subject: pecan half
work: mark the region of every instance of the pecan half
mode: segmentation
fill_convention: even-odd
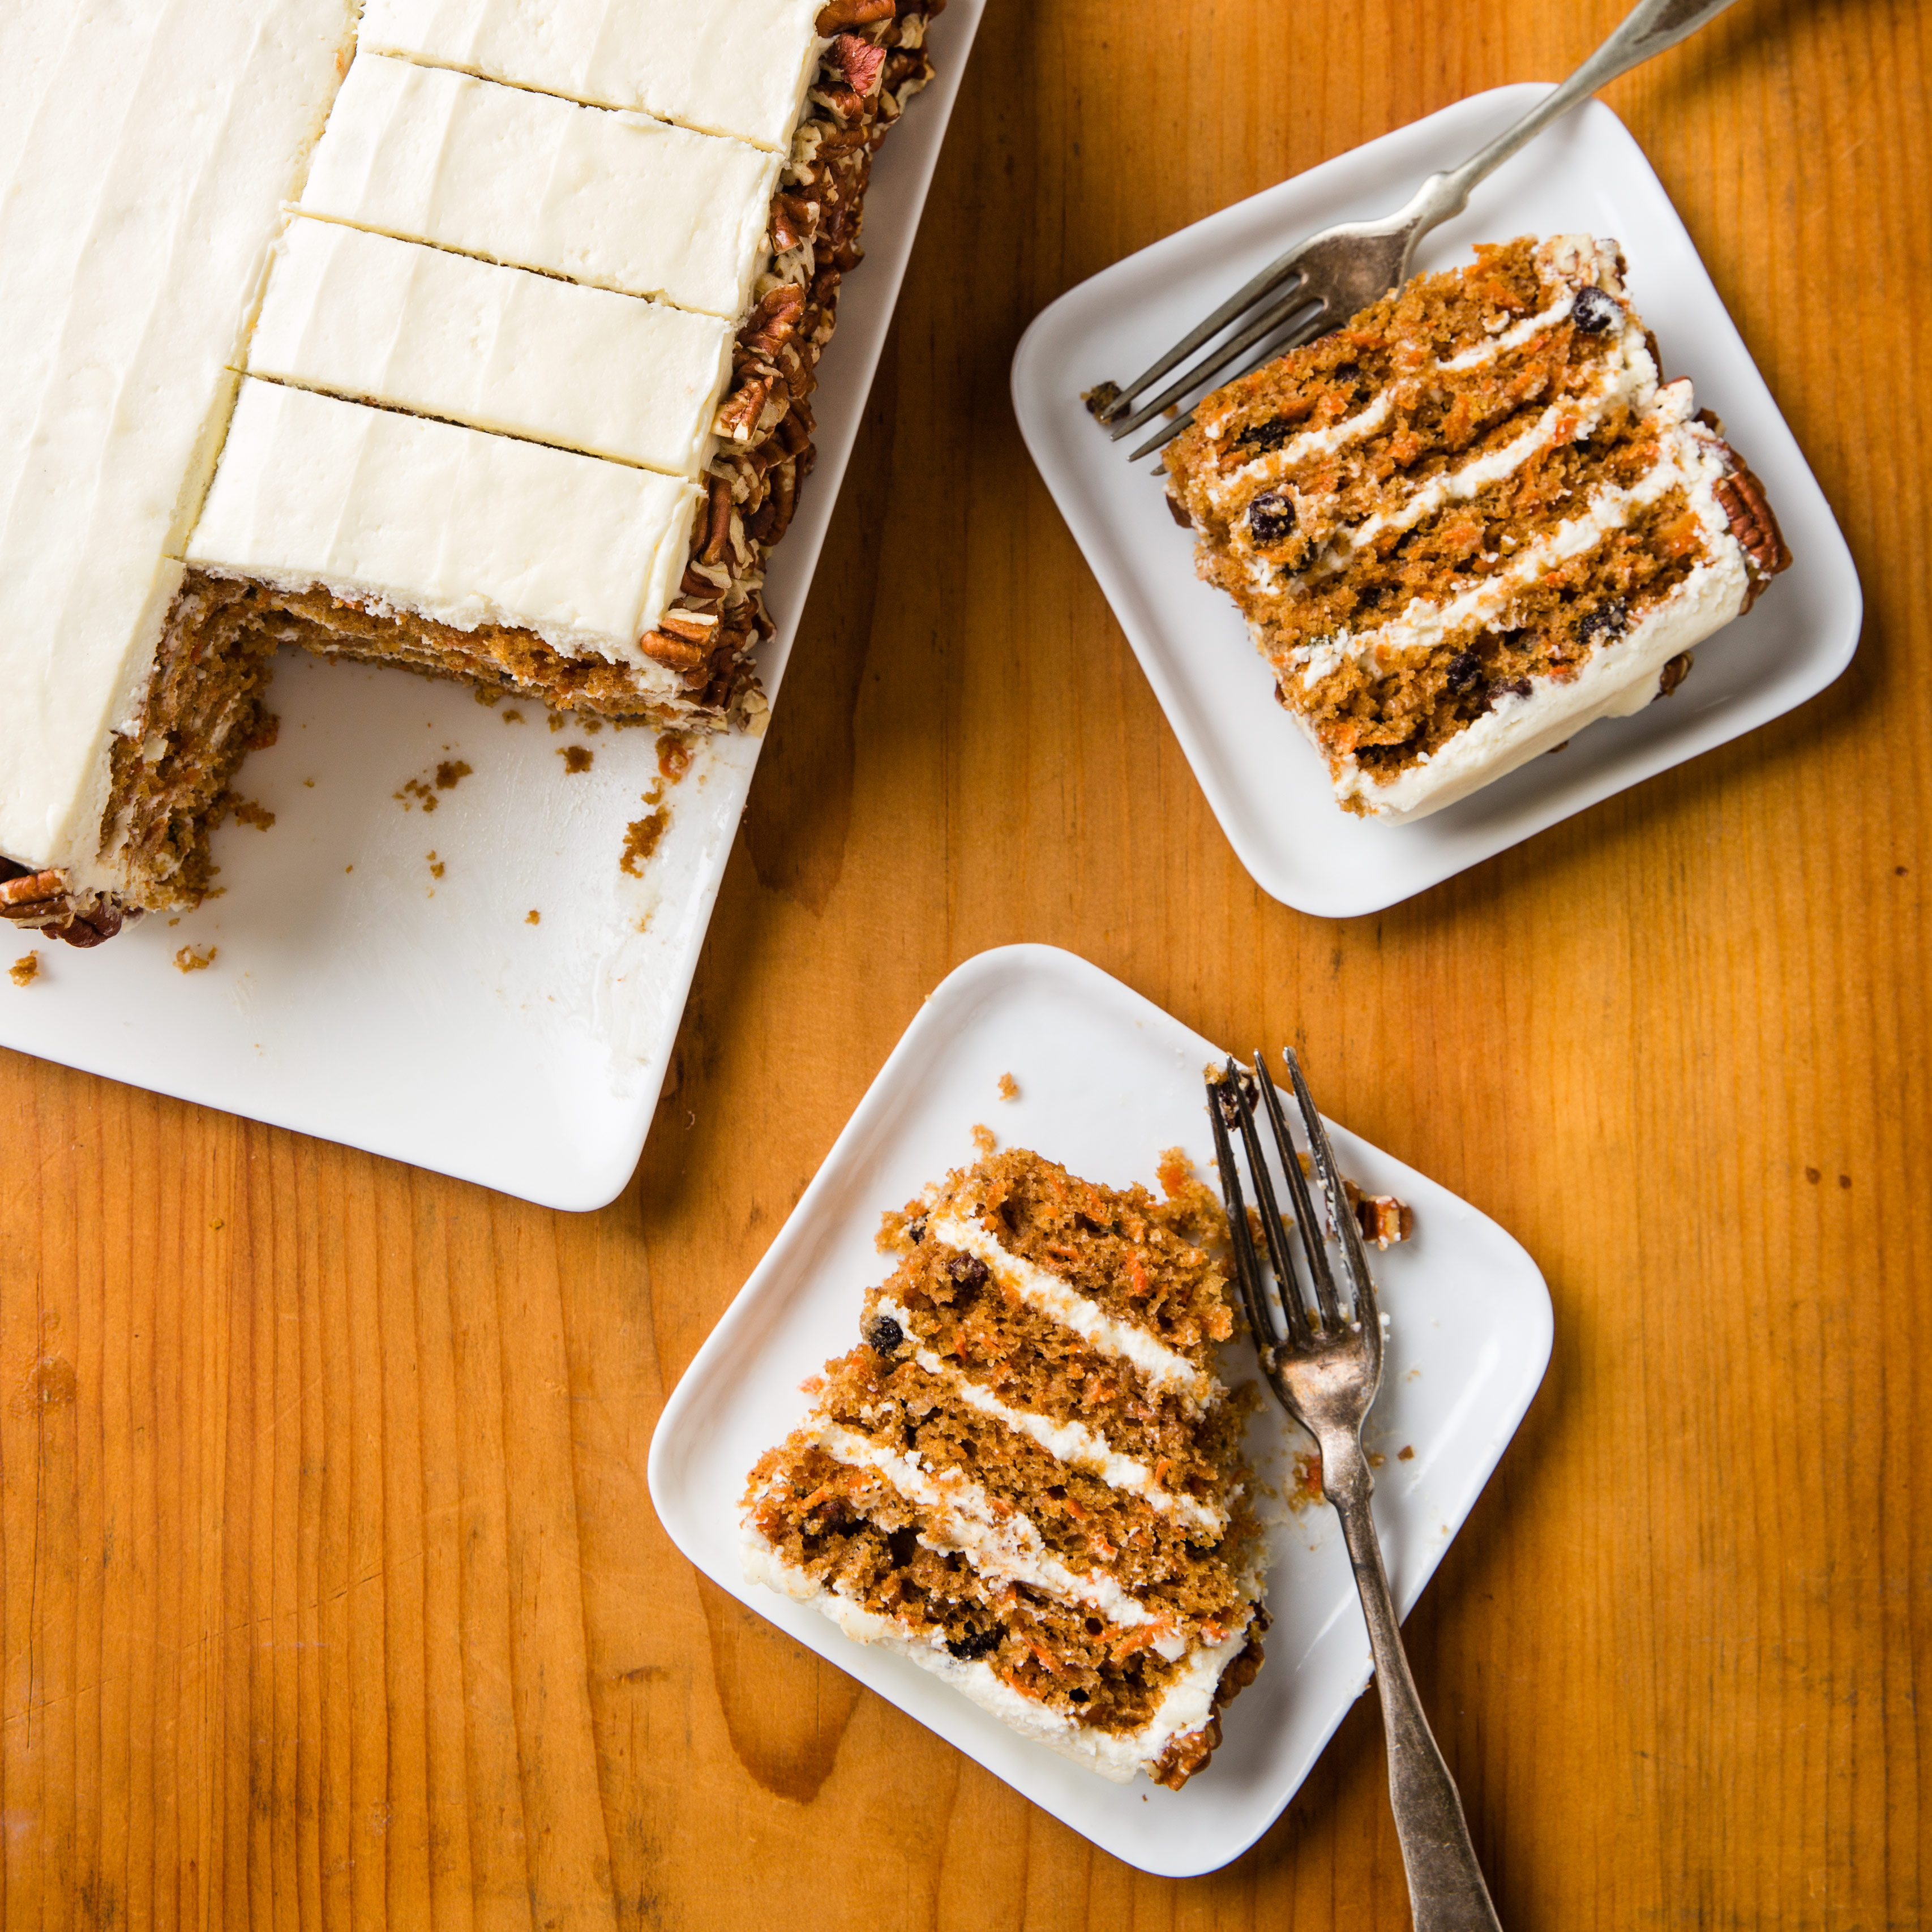
[[[61,897],[66,890],[64,876],[59,869],[50,869],[30,874],[23,872],[0,884],[0,909],[9,910],[43,905]]]
[[[1752,472],[1740,463],[1731,472],[1718,481],[1714,490],[1726,514],[1733,534],[1754,567],[1748,607],[1768,579],[1787,567],[1792,560],[1760,483]]]
[[[1692,667],[1694,653],[1686,651],[1674,656],[1660,668],[1656,697],[1660,698],[1669,696],[1680,686]]]
[[[838,69],[853,91],[862,98],[868,98],[876,92],[887,57],[887,51],[848,33],[837,37],[826,58]]]

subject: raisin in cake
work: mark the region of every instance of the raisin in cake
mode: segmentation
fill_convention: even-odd
[[[208,885],[207,834],[239,759],[273,733],[263,692],[277,646],[406,665],[584,712],[703,729],[762,718],[750,652],[769,628],[760,586],[813,457],[811,392],[857,243],[872,153],[905,102],[929,77],[924,28],[944,0],[204,0],[191,7],[144,3],[108,10],[16,6],[0,17],[7,193],[0,206],[0,917],[91,945],[134,910],[192,904]]]
[[[1431,813],[1564,741],[1595,718],[1631,713],[1680,681],[1694,645],[1742,613],[1789,559],[1762,488],[1684,380],[1661,381],[1656,344],[1629,304],[1615,244],[1564,236],[1479,248],[1472,266],[1417,280],[1333,332],[1228,385],[1206,399],[1166,454],[1171,499],[1197,532],[1199,574],[1233,596],[1276,676],[1276,694],[1324,756],[1338,801],[1352,812],[1402,820]]]
[[[991,1156],[890,1217],[884,1241],[903,1256],[890,1278],[866,1297],[858,1348],[828,1365],[808,1419],[752,1472],[744,1514],[744,1566],[751,1579],[818,1607],[849,1636],[905,1654],[1021,1732],[1119,1783],[1141,1773],[1176,1789],[1205,1763],[1220,1739],[1220,1709],[1253,1678],[1262,1660],[1261,1540],[1244,1500],[1243,1406],[1215,1377],[1210,1357],[1234,1325],[1219,1253],[1226,1233],[1220,1206],[1173,1154],[1161,1169],[1167,1198],[1087,1183],[1031,1152]]]

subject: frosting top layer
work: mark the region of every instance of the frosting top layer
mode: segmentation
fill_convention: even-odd
[[[788,146],[822,45],[814,23],[822,0],[369,0],[360,32],[363,47],[470,70],[501,81],[608,106],[638,110],[707,133],[728,134],[772,150]]]
[[[703,463],[717,396],[730,370],[732,330],[725,320],[332,224],[297,218],[278,247],[249,352],[250,373],[681,475],[695,475]]]
[[[486,622],[527,628],[566,654],[592,653],[652,670],[635,640],[655,625],[680,577],[698,486],[653,472],[250,378],[242,383],[218,472],[187,552],[190,563],[293,589],[320,584],[340,595],[370,599],[467,631]]]
[[[354,24],[352,0],[126,0],[118,5],[13,6],[0,14],[0,340],[6,345],[8,380],[0,390],[0,851],[23,862],[67,866],[82,886],[112,883],[96,856],[112,728],[131,722],[216,447],[270,244],[336,89]]]
[[[631,113],[614,112],[364,51],[358,54],[337,100],[301,199],[302,212],[407,239],[734,319],[746,307],[760,258],[781,156]]]

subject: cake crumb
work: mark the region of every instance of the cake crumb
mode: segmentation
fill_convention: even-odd
[[[432,849],[426,856],[432,877],[439,880],[444,876],[447,862],[440,861],[436,852]]]
[[[1412,1444],[1403,1446],[1397,1453],[1397,1460],[1405,1461],[1413,1460],[1415,1452]]]
[[[997,1138],[991,1129],[982,1124],[975,1124],[971,1130],[971,1137],[975,1148],[982,1156],[989,1155],[994,1152],[998,1145]]]
[[[643,867],[656,850],[671,817],[668,808],[660,807],[628,825],[619,868],[630,877],[642,877]]]
[[[313,778],[304,778],[302,782],[305,788],[314,788],[316,781]]]
[[[1010,1071],[1000,1075],[998,1084],[998,1090],[1001,1100],[1010,1102],[1019,1098],[1019,1089],[1013,1076]]]
[[[564,728],[565,719],[560,713],[552,710],[548,716],[549,728],[554,734]]]
[[[238,800],[232,806],[232,814],[238,822],[251,825],[265,832],[274,824],[276,815],[273,812],[254,800]]]
[[[563,760],[566,775],[578,775],[590,770],[595,754],[589,747],[579,744],[572,744],[560,748],[558,754]]]
[[[581,717],[578,721],[580,728],[586,735],[593,736],[600,734],[604,726],[604,719],[594,715]]]
[[[476,702],[488,708],[494,708],[500,702],[502,694],[500,688],[479,685],[473,688],[472,694]]]
[[[1298,1452],[1293,1460],[1293,1480],[1286,1498],[1291,1506],[1298,1510],[1322,1504],[1326,1499],[1322,1480],[1319,1452],[1306,1450]]]
[[[514,707],[505,710],[501,715],[501,721],[507,724],[524,722],[522,712]]]
[[[472,775],[472,768],[469,764],[460,760],[441,761],[437,766],[435,777],[435,784],[438,790],[453,789],[464,777]]]
[[[34,980],[39,970],[39,958],[37,952],[31,951],[13,964],[8,970],[9,976],[14,986],[24,988]]]
[[[192,946],[185,946],[176,952],[173,962],[178,970],[184,974],[205,970],[211,965],[218,955],[218,948],[212,945],[204,950]]]
[[[657,739],[656,752],[658,769],[662,779],[670,784],[676,784],[684,777],[692,761],[693,754],[688,740],[676,732],[664,732]]]
[[[533,926],[540,924],[541,915],[539,910],[532,908],[526,914],[526,923]]]

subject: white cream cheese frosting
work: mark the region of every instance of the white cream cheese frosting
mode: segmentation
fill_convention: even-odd
[[[502,82],[611,107],[635,110],[706,133],[730,135],[772,150],[787,146],[824,44],[814,24],[824,0],[368,0],[359,35],[363,47],[471,71]]]
[[[353,0],[76,0],[70,5],[16,4],[0,10],[0,334],[8,356],[0,416],[0,853],[23,863],[66,867],[76,885],[108,889],[118,875],[97,854],[115,730],[130,730],[234,390],[234,377],[284,202],[297,192],[352,42]]]
[[[331,113],[300,200],[303,212],[395,236],[735,320],[747,304],[753,279],[764,258],[770,203],[783,157],[736,140],[701,134],[642,116],[586,105],[364,50],[358,54]]]
[[[696,476],[709,449],[711,416],[730,368],[732,328],[727,320],[334,224],[297,218],[278,246],[248,358],[250,374],[680,475]]]
[[[656,671],[636,640],[655,625],[682,574],[698,485],[656,472],[250,378],[243,381],[218,473],[186,553],[191,564],[292,590],[313,586],[468,630],[487,622],[526,628],[568,655],[593,654]]]

